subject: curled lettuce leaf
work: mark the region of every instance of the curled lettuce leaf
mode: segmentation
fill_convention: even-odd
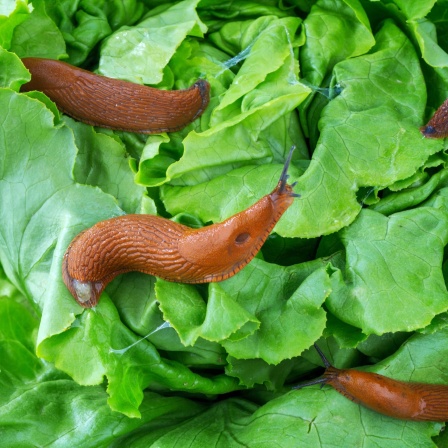
[[[291,385],[322,374],[321,363],[312,345],[317,340],[337,367],[362,368],[401,380],[447,384],[448,308],[446,247],[448,222],[447,143],[423,138],[418,129],[448,95],[446,0],[413,2],[344,0],[235,2],[191,1],[180,2],[67,0],[19,2],[14,7],[0,9],[0,111],[0,383],[0,424],[3,444],[10,446],[241,446],[329,446],[339,445],[434,446],[433,437],[440,433],[441,424],[400,421],[383,416],[351,402],[329,387],[291,390]],[[166,282],[140,273],[123,274],[110,283],[96,308],[84,311],[73,299],[61,279],[61,259],[72,238],[98,221],[125,213],[152,213],[196,227],[220,221],[248,207],[275,187],[291,144],[297,145],[287,179],[301,196],[295,199],[256,258],[238,274],[223,282],[206,285],[186,285]],[[211,102],[201,118],[177,133],[144,136],[94,128],[66,117],[40,92],[19,93],[20,87],[30,76],[18,58],[27,56],[62,58],[93,71],[166,89],[186,88],[201,77],[211,84]]]

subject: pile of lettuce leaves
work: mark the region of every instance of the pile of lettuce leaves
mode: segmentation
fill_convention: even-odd
[[[448,0],[265,0],[261,1],[191,0],[172,2],[145,0],[2,0],[0,4],[0,430],[2,446],[221,447],[448,446],[442,423],[408,422],[387,417],[353,403],[328,386],[292,390],[292,386],[323,374],[322,364],[312,345],[316,341],[337,367],[355,367],[404,381],[448,384],[448,306],[446,248],[448,241],[448,170],[446,141],[423,138],[419,130],[448,96]],[[171,283],[140,273],[123,274],[110,283],[95,309],[81,309],[62,282],[61,261],[68,244],[79,232],[102,220],[127,213],[156,214],[195,227],[218,222],[250,206],[275,187],[291,145],[297,145],[289,172],[300,196],[286,212],[256,258],[234,277],[222,282],[197,286]],[[20,57],[57,58],[103,75],[171,90],[186,88],[202,77],[211,84],[211,102],[202,117],[179,132],[148,136],[95,128],[64,116],[42,92],[20,93],[20,86],[31,79]]]

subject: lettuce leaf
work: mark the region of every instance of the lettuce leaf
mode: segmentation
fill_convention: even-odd
[[[330,387],[291,390],[291,386],[322,374],[321,362],[311,344],[317,341],[337,367],[364,369],[404,381],[448,384],[448,305],[446,248],[448,241],[448,193],[446,141],[423,139],[418,129],[448,95],[446,0],[416,2],[351,0],[215,2],[211,0],[174,2],[67,0],[20,2],[0,7],[0,111],[0,296],[0,424],[4,446],[299,446],[432,446],[445,443],[441,423],[406,422],[382,416],[344,398]],[[291,144],[297,144],[289,174],[299,194],[255,259],[238,274],[223,282],[201,285],[175,284],[138,273],[124,274],[110,283],[96,308],[84,310],[72,299],[61,278],[62,257],[69,243],[79,232],[101,220],[126,213],[154,213],[196,227],[223,220],[248,207],[275,187]],[[93,128],[63,115],[42,92],[20,93],[20,86],[30,78],[19,58],[29,56],[63,59],[109,76],[169,89],[186,88],[201,77],[211,84],[211,102],[202,117],[177,133],[144,136]]]
[[[125,79],[136,83],[153,84],[159,84],[163,78],[163,70],[179,46],[188,35],[202,37],[207,28],[201,21],[196,12],[196,7],[199,0],[188,0],[180,4],[175,4],[158,14],[152,15],[141,21],[134,27],[122,27],[103,43],[99,68],[99,73],[111,77]],[[133,71],[128,71],[131,66]],[[159,44],[163,43],[163,47]]]

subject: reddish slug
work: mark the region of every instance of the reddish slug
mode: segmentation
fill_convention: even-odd
[[[295,184],[287,185],[287,170],[291,160],[293,147],[288,155],[279,181],[275,189],[246,210],[242,211],[222,222],[198,229],[194,229],[158,216],[130,214],[102,221],[75,237],[69,246],[64,256],[62,270],[64,282],[77,302],[84,307],[91,307],[96,305],[103,290],[110,281],[119,274],[131,271],[138,271],[156,276],[169,281],[188,283],[201,283],[222,281],[234,275],[253,259],[282,215],[299,195],[293,192],[292,188]]]
[[[23,58],[22,62],[31,74],[31,81],[21,86],[23,92],[34,90],[42,91],[54,102],[61,111],[80,121],[95,126],[145,134],[175,131],[181,129],[201,115],[209,102],[209,83],[204,80],[199,80],[190,88],[185,90],[171,91],[162,90],[99,75],[57,60],[38,58]]]
[[[351,369],[337,369],[331,365],[319,347],[315,344],[316,349],[320,355],[326,368],[323,377],[294,387],[296,389],[315,384],[329,384],[340,393],[349,399],[382,414],[402,420],[448,422],[448,385],[439,385],[398,381],[378,374]]]
[[[428,138],[444,138],[448,136],[448,98],[437,110],[426,126],[421,126],[420,130],[423,135]]]

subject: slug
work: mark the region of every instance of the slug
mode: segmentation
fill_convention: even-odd
[[[444,138],[448,136],[448,98],[437,110],[426,126],[421,126],[420,130],[423,135],[428,138]]]
[[[63,280],[76,301],[83,307],[91,307],[97,304],[101,293],[107,284],[119,274],[131,271],[138,271],[156,276],[169,281],[187,283],[201,283],[222,281],[234,275],[253,259],[282,215],[299,195],[293,192],[292,188],[296,184],[287,185],[287,171],[292,157],[293,147],[288,156],[278,183],[274,190],[247,209],[238,213],[222,222],[198,229],[194,229],[161,217],[149,215],[125,215],[102,221],[75,237],[64,255],[62,268]]]
[[[448,421],[448,385],[439,385],[398,381],[378,374],[351,369],[337,369],[331,365],[319,347],[314,344],[326,368],[323,377],[294,387],[296,389],[315,384],[329,384],[340,393],[349,399],[382,414],[402,420],[443,422]]]
[[[174,91],[166,91],[124,81],[101,76],[61,61],[41,58],[23,58],[22,62],[31,74],[31,81],[21,86],[21,92],[36,90],[42,91],[54,102],[61,111],[82,122],[95,126],[112,129],[146,134],[178,131],[193,121],[202,114],[209,102],[209,83],[204,80],[198,80],[190,89]]]

